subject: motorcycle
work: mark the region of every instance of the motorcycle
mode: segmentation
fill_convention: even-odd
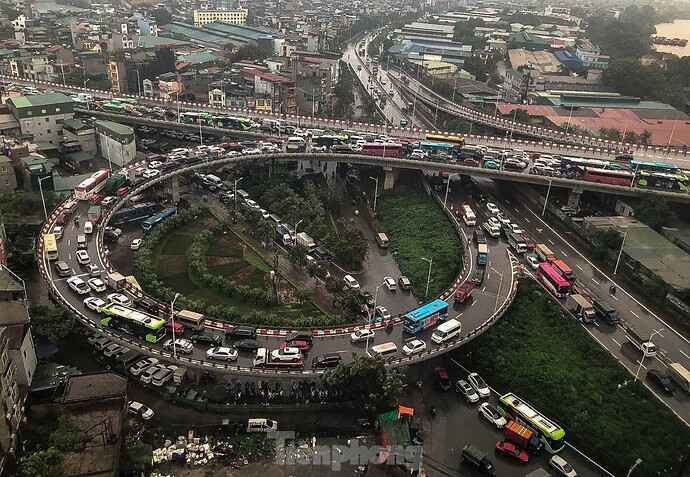
[[[436,417],[437,413],[437,409],[435,405],[434,407],[433,404],[430,408],[430,413],[431,417]]]

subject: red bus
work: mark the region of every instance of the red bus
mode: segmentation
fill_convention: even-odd
[[[551,264],[555,271],[568,281],[572,283],[575,279],[575,277],[572,270],[564,261],[560,260],[555,260],[551,262]]]
[[[607,184],[625,186],[632,186],[635,177],[635,174],[628,172],[613,170],[586,167],[583,179],[586,181]]]
[[[75,198],[79,200],[88,200],[91,195],[97,193],[104,187],[108,180],[110,174],[110,170],[106,168],[102,168],[83,181],[75,187]]]
[[[366,143],[363,144],[361,153],[365,155],[385,156],[390,157],[396,157],[403,156],[403,145],[399,143]]]
[[[552,294],[558,298],[564,298],[569,293],[570,287],[570,283],[557,272],[554,269],[550,264],[542,262],[537,270],[537,278]]]

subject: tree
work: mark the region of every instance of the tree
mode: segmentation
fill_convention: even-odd
[[[151,11],[151,15],[155,18],[156,23],[159,27],[173,22],[173,18],[171,12],[165,8],[158,8]]]
[[[530,116],[527,110],[519,108],[504,116],[504,117],[508,119],[515,120],[516,122],[529,123],[531,120]]]
[[[400,373],[387,365],[383,358],[379,357],[374,359],[355,354],[354,360],[348,363],[340,364],[337,368],[327,371],[322,377],[325,387],[331,392],[340,393],[345,400],[354,402],[361,410],[372,416],[382,412],[388,411],[397,406],[397,400],[402,391],[403,384]]]
[[[369,246],[367,239],[359,229],[349,227],[342,233],[333,239],[331,235],[331,246],[329,247],[343,265],[354,267],[360,267],[367,257]]]
[[[633,131],[627,131],[624,136],[623,141],[626,143],[635,144],[639,143],[639,138],[637,134]]]
[[[606,139],[618,141],[622,140],[622,134],[620,130],[616,128],[606,128],[604,127],[599,129],[599,137]]]
[[[652,138],[652,134],[649,130],[645,129],[643,132],[638,135],[638,143],[646,146],[650,144]]]
[[[675,218],[675,214],[669,210],[667,199],[656,197],[644,196],[635,208],[635,218],[652,228],[657,230],[668,223]]]
[[[144,443],[139,440],[127,443],[124,450],[124,455],[122,463],[121,473],[126,476],[131,476],[148,475],[151,469],[152,464],[151,462],[152,446]]]
[[[72,421],[68,416],[63,415],[58,418],[58,423],[56,428],[51,435],[49,440],[51,447],[55,448],[64,452],[73,451],[78,444],[84,442],[85,435]]]
[[[38,337],[54,342],[60,341],[75,334],[79,328],[77,320],[66,311],[61,308],[42,305],[37,305],[29,307],[29,313],[34,334]]]
[[[463,67],[464,70],[475,76],[477,82],[485,82],[488,77],[488,70],[487,65],[480,57],[476,56],[471,56],[465,60]]]
[[[362,312],[362,307],[366,304],[367,300],[366,297],[361,290],[355,289],[349,289],[341,294],[337,302],[338,306],[342,311],[342,315],[352,318],[358,317]]]
[[[254,230],[255,234],[264,242],[268,244],[271,243],[275,235],[275,229],[269,221],[262,219],[255,225]]]
[[[49,449],[31,454],[20,462],[19,467],[19,477],[63,477],[65,474],[62,452],[55,448],[49,448]]]
[[[308,299],[310,294],[308,290],[302,287],[298,287],[295,291],[295,295],[300,304],[301,307],[307,299]]]

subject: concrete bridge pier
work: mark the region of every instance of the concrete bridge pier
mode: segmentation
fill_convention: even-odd
[[[384,190],[388,190],[393,188],[394,187],[395,177],[394,172],[392,166],[383,166],[384,172],[385,172],[383,188]]]
[[[571,209],[576,209],[578,208],[580,199],[583,192],[583,189],[579,188],[577,189],[571,189],[568,196],[568,207],[573,208]]]
[[[169,179],[168,188],[170,192],[172,198],[172,202],[175,204],[178,202],[180,193],[179,192],[179,175],[174,175]]]

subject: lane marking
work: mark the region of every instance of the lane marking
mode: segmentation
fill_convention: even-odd
[[[633,311],[631,309],[630,313],[634,315],[635,317],[640,318],[639,315],[638,315]]]
[[[531,223],[529,219],[525,217],[524,219],[527,223]]]
[[[617,342],[615,338],[612,338],[612,340],[615,344],[616,343],[620,348],[621,344]]]
[[[583,271],[583,268],[578,264],[576,264],[576,267],[581,271]]]
[[[547,238],[548,242],[552,244],[553,245],[555,245],[553,241],[549,238]]]
[[[591,279],[594,283],[599,284],[599,283],[596,279],[592,277]]]
[[[689,357],[686,353],[679,349],[680,353],[682,353],[686,358],[690,359],[690,355]]]
[[[561,254],[565,257],[569,256],[565,253],[566,252],[561,251]]]
[[[471,306],[475,306],[477,304],[477,300],[473,300],[472,304],[471,305]]]
[[[661,337],[664,338],[663,334],[662,334],[659,332],[656,333],[656,334]]]
[[[611,297],[617,301],[618,301],[618,298],[614,295],[610,295]]]
[[[641,367],[645,368],[643,369],[648,369],[643,363],[638,360],[637,362],[636,360],[636,364],[641,365]]]
[[[484,292],[486,288],[486,286],[484,286],[481,291]]]
[[[516,207],[513,209],[518,213],[520,213],[520,210]]]

